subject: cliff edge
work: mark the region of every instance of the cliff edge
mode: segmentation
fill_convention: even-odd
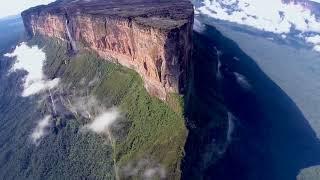
[[[77,51],[82,48],[89,48],[95,51],[102,57],[108,60],[113,59],[117,62],[138,72],[144,81],[145,87],[151,95],[156,96],[162,100],[166,100],[168,93],[181,93],[185,90],[186,81],[187,65],[191,58],[192,48],[193,6],[189,0],[110,0],[106,1],[102,0],[76,0],[72,1],[59,1],[46,5],[34,7],[23,12],[22,15],[26,31],[30,36],[41,35],[61,39],[59,40],[68,41],[73,51]]]

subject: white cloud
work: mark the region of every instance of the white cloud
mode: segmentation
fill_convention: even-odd
[[[160,177],[160,179],[165,179],[166,177],[166,173],[164,168],[160,166],[157,167],[149,168],[145,170],[144,175],[145,179],[155,179],[155,177]]]
[[[95,98],[91,96],[87,97],[88,96],[83,97],[79,96],[81,97],[76,96],[76,97],[69,99],[68,100],[68,104],[67,108],[73,113],[81,116],[88,119],[91,119],[92,115],[95,114],[99,113],[104,111],[104,108],[99,103]]]
[[[320,45],[315,45],[317,46],[314,46],[313,50],[319,52],[320,52]]]
[[[0,10],[0,18],[6,17],[7,16],[20,14],[22,11],[31,7],[43,4],[47,4],[56,1],[54,0],[8,0],[10,1],[3,2],[1,3]]]
[[[58,85],[59,81],[59,79],[57,78],[52,80],[48,80],[45,76],[42,69],[43,68],[43,64],[46,58],[46,56],[44,52],[36,46],[30,47],[25,43],[21,43],[21,44],[17,46],[13,53],[7,54],[5,54],[5,56],[10,57],[16,57],[16,61],[14,65],[11,70],[11,72],[18,70],[26,70],[28,73],[25,78],[24,83],[24,89],[22,95],[24,97],[36,94],[42,91],[47,89],[51,89]]]
[[[82,97],[76,96],[75,97],[71,97],[67,99],[66,104],[66,108],[75,115],[90,120],[89,124],[84,125],[82,129],[84,132],[91,131],[99,134],[103,134],[108,135],[109,139],[112,140],[115,136],[115,134],[111,134],[111,124],[112,126],[112,130],[116,130],[114,128],[120,126],[117,126],[116,121],[121,119],[121,113],[118,108],[115,107],[107,109],[104,105],[99,102],[94,96],[86,96]],[[118,123],[120,122],[122,121],[118,121]]]
[[[317,3],[320,3],[320,0],[309,0]]]
[[[314,44],[320,44],[320,35],[317,35],[308,37],[305,38],[307,42]]]
[[[259,1],[261,0],[239,0],[239,2],[228,0],[221,1],[217,0],[204,0],[203,6],[198,9],[201,13],[206,14],[218,19],[234,22],[251,26],[263,30],[276,33],[288,33],[294,25],[297,30],[304,31],[311,31],[320,32],[319,22],[316,18],[314,14],[308,9],[301,5],[292,3],[286,4],[279,0]]]
[[[245,76],[237,72],[234,72],[234,74],[236,78],[236,80],[241,87],[247,90],[251,89],[251,86],[249,82]]]
[[[103,112],[96,117],[94,118],[92,122],[84,126],[84,128],[92,131],[98,133],[102,133],[106,131],[110,126],[111,125],[120,117],[120,113],[117,108],[112,108],[108,110],[104,112]]]
[[[50,123],[51,116],[48,115],[43,118],[43,119],[39,121],[36,127],[31,135],[31,138],[34,144],[38,145],[41,139],[42,138],[46,135],[47,131],[45,130],[49,127]]]
[[[202,23],[197,19],[194,20],[193,28],[195,31],[200,33],[204,31],[205,31],[205,25]]]
[[[280,34],[284,37],[285,34],[291,33],[293,29],[302,33],[309,32],[320,34],[320,20],[315,16],[314,12],[306,6],[302,4],[292,2],[288,3],[285,3],[280,0],[270,0],[266,1],[256,0],[204,0],[203,5],[196,9],[201,13],[217,19],[236,23],[253,27],[265,31]]]
[[[313,36],[305,37],[305,41],[314,45],[313,50],[319,52],[320,52],[320,35],[315,35]]]
[[[120,168],[121,174],[123,174],[125,178],[126,179],[130,179],[134,177],[138,178],[139,179],[149,180],[154,179],[166,179],[166,171],[164,167],[161,164],[157,163],[151,159],[147,158],[143,158],[145,159],[139,159],[138,161],[134,161],[130,162],[126,165],[124,167]]]

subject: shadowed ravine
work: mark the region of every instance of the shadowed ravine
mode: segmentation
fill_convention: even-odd
[[[227,107],[236,118],[235,123],[235,130],[231,135],[232,141],[227,148],[225,153],[220,160],[211,159],[212,163],[204,170],[200,170],[198,163],[203,163],[194,149],[205,149],[209,145],[196,140],[199,136],[206,137],[206,142],[210,142],[210,134],[216,134],[210,128],[205,132],[200,132],[198,128],[189,128],[190,131],[186,147],[186,155],[183,168],[184,179],[188,179],[201,175],[198,173],[203,173],[203,179],[232,179],[250,180],[263,179],[267,180],[272,179],[276,180],[291,179],[295,179],[301,169],[315,165],[320,164],[320,144],[314,132],[301,112],[293,101],[261,70],[251,58],[241,51],[237,44],[225,37],[213,27],[206,26],[205,30],[201,32],[202,40],[201,44],[207,51],[202,57],[195,68],[201,70],[195,70],[195,74],[197,83],[194,83],[194,89],[205,92],[212,88],[214,81],[208,81],[208,72],[216,71],[212,66],[208,66],[208,63],[217,63],[217,55],[209,55],[216,52],[215,48],[222,52],[220,57],[222,78],[220,88],[218,88],[223,95],[224,102]],[[206,126],[214,121],[222,121],[216,118],[209,121],[202,119],[197,123]],[[209,109],[215,109],[213,104],[207,103]],[[190,102],[187,108],[193,109]],[[213,146],[210,151],[216,151]],[[201,98],[209,100],[210,102],[210,98]],[[195,95],[190,98],[197,98]],[[204,96],[208,97],[206,93]]]

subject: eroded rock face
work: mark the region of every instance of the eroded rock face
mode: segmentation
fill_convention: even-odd
[[[150,94],[158,97],[164,101],[169,93],[183,93],[185,84],[187,69],[187,62],[191,59],[192,43],[193,7],[189,0],[106,0],[76,0],[74,1],[60,1],[44,6],[35,7],[23,12],[22,15],[27,33],[32,36],[39,34],[64,40],[69,41],[73,49],[77,49],[80,44],[94,50],[101,56],[108,60],[111,57],[121,64],[137,71],[144,80],[146,88]]]

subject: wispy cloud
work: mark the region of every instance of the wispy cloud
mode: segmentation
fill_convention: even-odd
[[[148,180],[155,179],[165,179],[166,177],[166,171],[164,167],[160,164],[155,162],[152,160],[147,158],[143,158],[135,162],[129,162],[127,165],[120,169],[121,173],[124,177],[124,178],[137,177],[140,179]]]
[[[24,80],[24,84],[23,85],[24,89],[21,95],[25,97],[36,94],[48,89],[51,89],[58,85],[59,81],[59,78],[58,78],[51,80],[47,79],[43,72],[43,65],[46,58],[46,56],[44,52],[36,46],[30,47],[25,43],[21,43],[21,44],[17,46],[15,50],[11,53],[5,54],[5,56],[10,57],[16,57],[16,61],[10,72],[13,72],[17,70],[24,70],[28,72]]]
[[[245,76],[237,72],[234,72],[234,73],[236,80],[240,86],[244,89],[248,90],[251,89],[251,85],[248,80]]]
[[[193,28],[195,31],[200,33],[206,30],[206,28],[204,24],[202,23],[197,19],[195,19],[194,22]]]
[[[74,114],[90,120],[90,122],[83,127],[82,130],[86,131],[88,130],[99,134],[102,133],[106,133],[109,135],[110,131],[109,130],[114,123],[120,118],[121,118],[121,114],[118,108],[114,107],[110,108],[105,108],[105,106],[98,101],[94,96],[87,96],[81,97],[75,96],[77,97],[71,97],[65,103],[67,108]]]
[[[31,135],[31,139],[34,144],[38,145],[43,137],[47,134],[47,129],[50,125],[51,124],[50,121],[51,117],[52,116],[48,115],[46,116],[38,122],[36,126]]]
[[[97,116],[93,118],[92,122],[84,126],[84,128],[92,131],[98,133],[102,133],[107,132],[111,125],[120,117],[120,113],[117,108],[112,108],[108,110],[103,112]]]

